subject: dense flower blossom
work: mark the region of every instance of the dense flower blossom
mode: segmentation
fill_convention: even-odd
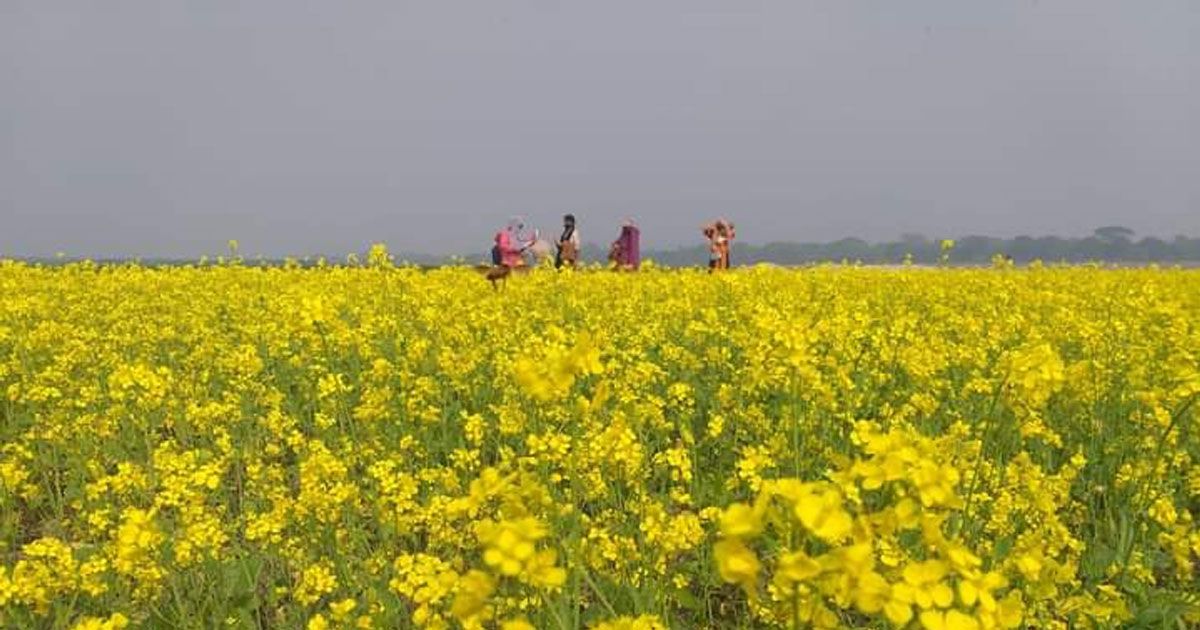
[[[234,244],[221,264],[158,266],[0,263],[0,627],[105,629],[157,627],[615,629],[750,627],[997,629],[1198,625],[1200,538],[1200,275],[1192,270],[1000,265],[995,269],[744,268],[721,276],[646,266],[640,274],[534,271],[495,291],[471,268],[418,269],[399,264],[381,243],[345,264],[295,260],[279,266],[251,265]]]

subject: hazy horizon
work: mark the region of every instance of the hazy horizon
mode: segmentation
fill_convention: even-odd
[[[1147,237],[1200,236],[1200,3],[1187,0],[1032,0],[1010,3],[906,2],[612,2],[562,6],[544,1],[443,3],[131,2],[118,5],[11,0],[0,5],[0,115],[0,256],[191,257],[222,252],[228,239],[238,239],[244,253],[271,256],[348,253],[382,240],[395,251],[425,254],[485,252],[495,231],[514,213],[552,234],[565,211],[578,215],[584,242],[607,244],[626,215],[638,218],[648,250],[695,245],[702,221],[722,214],[736,221],[742,242],[886,241],[914,232],[929,236],[1083,236],[1103,225],[1124,225]]]

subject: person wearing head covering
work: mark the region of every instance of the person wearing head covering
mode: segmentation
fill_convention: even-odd
[[[535,229],[526,246],[526,251],[530,253],[537,265],[541,265],[550,259],[555,247],[549,242],[541,238],[540,234],[540,230]]]
[[[735,234],[733,224],[722,218],[705,225],[702,231],[709,242],[709,270],[722,270],[730,268],[731,254],[731,245]]]
[[[580,245],[580,237],[576,225],[576,220],[573,214],[567,214],[563,216],[564,228],[557,243],[556,268],[560,268],[565,265],[572,268],[576,266],[578,260]]]
[[[618,270],[637,270],[640,265],[640,231],[632,219],[627,219],[622,227],[619,238],[614,242],[610,252],[610,260],[615,262]]]
[[[517,216],[509,220],[509,224],[495,235],[495,244],[493,248],[493,263],[510,269],[524,265],[524,260],[522,254],[525,248],[521,231],[524,227],[523,221]]]

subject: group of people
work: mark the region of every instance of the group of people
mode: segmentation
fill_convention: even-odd
[[[514,217],[509,222],[507,226],[495,234],[492,250],[492,262],[494,266],[510,269],[525,266],[525,255],[528,251],[536,256],[544,249],[544,243],[540,238],[540,233],[535,230],[530,234],[526,232],[524,223],[522,219]]]
[[[555,268],[575,268],[580,261],[581,241],[575,215],[566,213],[563,218],[563,229],[556,242],[551,244],[540,238],[539,231],[526,232],[523,219],[516,217],[511,219],[506,227],[496,233],[492,250],[493,269],[506,272],[526,265],[525,255],[531,254],[536,262],[548,259],[553,250]],[[625,219],[618,237],[610,246],[608,260],[612,268],[621,271],[634,271],[640,267],[640,231],[633,219]],[[710,270],[728,269],[730,265],[730,251],[735,232],[733,223],[722,218],[703,226],[703,234],[708,241]]]

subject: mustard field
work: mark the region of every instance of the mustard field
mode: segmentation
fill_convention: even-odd
[[[994,269],[749,268],[719,274],[654,268],[638,273],[536,271],[514,276],[496,291],[471,268],[408,269],[375,256],[364,265],[251,267],[233,263],[179,267],[0,264],[0,626],[14,628],[379,628],[596,629],[848,627],[924,629],[1198,627],[1200,619],[1200,271],[1055,266]]]

